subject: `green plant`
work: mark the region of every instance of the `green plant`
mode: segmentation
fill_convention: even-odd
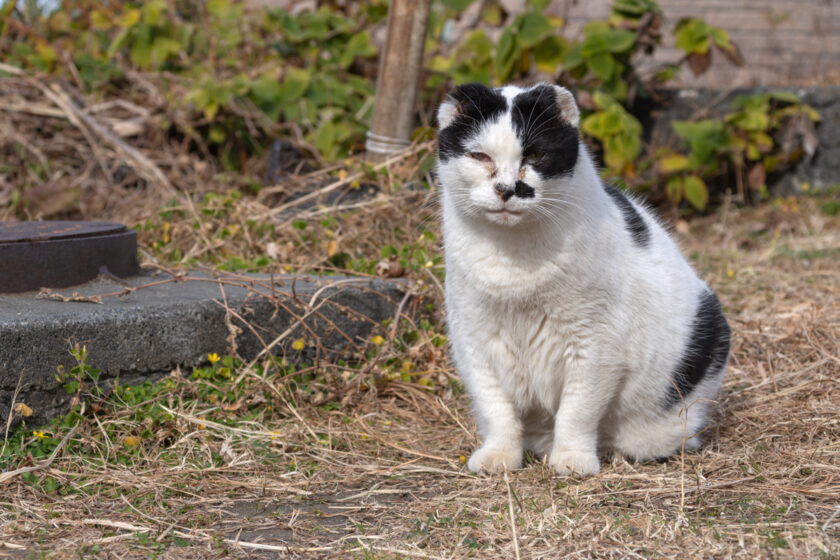
[[[642,127],[639,121],[627,112],[625,108],[607,94],[597,91],[592,95],[597,111],[585,117],[581,122],[581,128],[583,132],[600,141],[604,151],[604,162],[615,175],[625,175],[632,171],[636,160],[642,149],[641,135]]]

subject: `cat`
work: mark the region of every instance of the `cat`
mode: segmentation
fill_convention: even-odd
[[[566,88],[545,84],[524,88],[513,86],[492,89],[479,83],[458,86],[440,106],[437,173],[441,187],[447,320],[453,360],[471,400],[483,444],[471,456],[467,465],[471,472],[495,472],[522,467],[524,449],[531,451],[561,475],[599,473],[599,451],[612,449],[638,461],[666,458],[678,451],[699,449],[711,402],[720,387],[729,356],[730,330],[716,295],[694,272],[662,225],[642,204],[615,188],[603,185],[579,132],[580,113],[573,96]]]

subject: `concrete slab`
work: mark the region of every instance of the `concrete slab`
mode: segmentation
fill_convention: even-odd
[[[215,278],[193,272],[176,283],[168,273],[133,276],[124,285],[102,276],[84,285],[52,292],[72,301],[49,300],[39,293],[0,294],[0,426],[6,423],[16,387],[21,385],[16,402],[24,402],[35,411],[27,423],[34,426],[66,411],[70,397],[54,378],[58,365],[69,369],[76,364],[69,351],[74,341],[87,346],[90,364],[101,369],[105,384],[118,376],[123,385],[161,377],[177,366],[188,369],[207,361],[208,353],[231,353],[234,340],[237,353],[246,360],[255,357],[265,346],[292,327],[292,331],[272,350],[275,355],[299,354],[291,349],[291,342],[303,336],[308,342],[303,359],[351,352],[367,339],[375,326],[394,315],[406,287],[398,282],[366,278],[328,277],[275,277],[273,284],[268,276],[222,275]],[[99,304],[77,300],[84,298],[96,299],[106,293]]]

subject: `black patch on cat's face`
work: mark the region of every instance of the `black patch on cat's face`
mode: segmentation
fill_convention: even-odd
[[[491,121],[507,110],[508,104],[504,96],[484,85],[479,83],[469,83],[457,87],[449,96],[458,102],[456,115],[450,125],[440,131],[438,141],[438,157],[441,162],[445,162],[451,158],[462,156],[466,153],[465,144],[466,140],[473,136],[485,122]]]
[[[522,181],[516,181],[514,193],[516,197],[523,198],[535,198],[535,189]]]
[[[539,86],[513,97],[511,115],[514,128],[523,148],[523,155],[527,160],[530,155],[533,160],[532,168],[544,178],[552,178],[571,174],[578,159],[579,145],[579,134],[577,129],[566,121],[560,113],[555,89],[550,86]]]
[[[716,374],[726,365],[730,347],[730,328],[723,314],[717,297],[710,289],[702,294],[695,316],[690,339],[681,359],[672,375],[673,383],[669,387],[665,399],[665,407],[669,408],[682,402],[680,395],[686,399],[690,393],[704,378],[707,374]]]
[[[621,191],[614,187],[610,186],[604,186],[605,191],[616,204],[622,212],[626,226],[632,237],[635,244],[641,248],[645,248],[649,244],[650,238],[650,231],[644,219],[635,207]]]

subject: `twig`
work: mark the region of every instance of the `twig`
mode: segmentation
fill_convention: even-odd
[[[9,408],[9,411],[6,425],[4,441],[2,450],[0,450],[0,456],[3,456],[7,445],[9,431],[14,415],[14,408],[16,400],[20,391],[23,373],[21,369]]]
[[[263,220],[274,216],[283,212],[288,209],[306,202],[333,191],[362,178],[365,173],[355,173],[301,197],[283,204],[264,213],[258,216],[256,220]],[[377,170],[385,168],[407,157],[434,145],[434,141],[429,141],[421,143],[398,154],[374,166],[373,169]]]
[[[0,474],[0,484],[18,475],[30,472],[38,471],[50,466],[66,443],[74,434],[81,423],[80,420],[63,438],[56,447],[46,461],[30,467],[23,467],[15,470]]]
[[[176,192],[169,180],[157,165],[136,149],[122,141],[119,137],[109,131],[93,118],[78,108],[67,93],[57,84],[52,84],[53,95],[48,95],[49,89],[39,84],[39,86],[52,100],[57,101],[60,107],[68,109],[91,130],[104,140],[126,159],[134,163],[140,174],[145,176],[146,180],[156,181],[162,185],[172,194]]]
[[[517,560],[521,559],[516,527],[513,504],[512,490],[507,470],[504,470],[504,479],[507,487],[508,499],[508,508],[510,520],[515,556]]]

